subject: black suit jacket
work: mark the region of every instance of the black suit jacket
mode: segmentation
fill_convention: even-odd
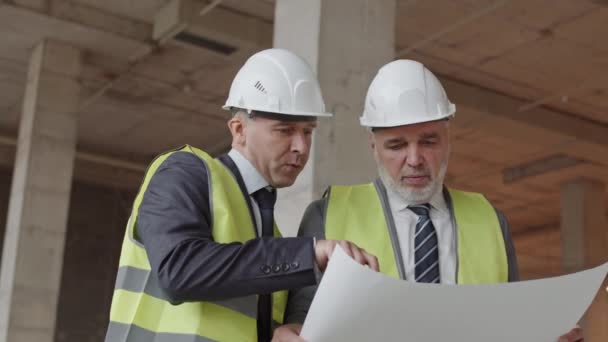
[[[218,300],[255,294],[263,294],[315,284],[314,264],[315,258],[312,238],[258,238],[242,243],[221,244],[213,241],[208,170],[203,161],[195,155],[185,152],[175,152],[164,161],[152,177],[143,197],[135,229],[137,239],[144,245],[154,273],[158,278],[160,286],[172,302],[203,301]],[[226,155],[219,159],[236,177],[251,211],[251,203],[240,174],[233,161]],[[286,272],[283,267],[272,267],[286,263],[291,266]]]

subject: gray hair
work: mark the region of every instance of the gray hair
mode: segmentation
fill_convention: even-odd
[[[235,117],[238,115],[242,115],[245,119],[253,119],[254,117],[254,112],[252,111],[248,111],[248,110],[236,107],[231,107],[230,109],[232,117],[234,118]]]

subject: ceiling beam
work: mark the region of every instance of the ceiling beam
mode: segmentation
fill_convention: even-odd
[[[230,55],[239,50],[248,51],[272,46],[273,26],[272,24],[258,18],[231,11],[225,8],[213,6],[211,15],[205,15],[211,10],[210,6],[218,3],[217,1],[210,4],[204,2],[192,0],[172,0],[159,10],[155,18],[153,38],[161,43],[171,40],[194,47],[203,48],[222,55]]]
[[[49,0],[6,0],[2,1],[0,0],[0,3],[4,2],[13,4],[17,6],[25,8],[42,12],[47,11],[49,6]]]
[[[141,28],[140,24],[133,24],[136,28],[132,30],[127,19],[119,19],[101,11],[96,11],[90,8],[86,12],[76,6],[68,5],[60,1],[55,9],[55,16],[6,3],[0,4],[0,36],[5,29],[13,34],[18,33],[24,41],[30,42],[32,47],[44,38],[49,38],[65,42],[78,47],[123,60],[128,60],[152,48],[150,43],[142,41],[143,36],[151,37],[151,26],[146,30]],[[129,32],[134,36],[124,36],[125,32]]]
[[[510,121],[523,130],[528,130],[531,135],[539,130],[553,134],[557,134],[564,138],[586,143],[591,146],[603,148],[608,155],[608,125],[590,120],[573,114],[541,107],[536,108],[521,113],[518,109],[527,102],[522,100],[471,84],[445,76],[439,75],[449,97],[457,106],[457,117],[462,113],[465,117],[471,115],[481,122],[489,122],[497,119]],[[500,125],[495,125],[497,129],[501,129]]]
[[[48,12],[49,16],[77,24],[97,29],[123,37],[137,41],[148,42],[152,42],[152,24],[134,19],[107,12],[78,1],[68,0],[51,0]]]
[[[148,164],[130,161],[94,153],[86,152],[80,150],[76,152],[76,159],[74,169],[74,175],[75,179],[89,183],[107,186],[116,188],[132,190],[138,188]],[[0,165],[11,169],[14,165],[16,151],[16,138],[0,134]]]
[[[550,172],[553,172],[561,170],[584,163],[586,161],[576,158],[561,153],[552,155],[539,159],[509,167],[503,170],[503,183],[508,184],[513,183],[518,181]]]
[[[407,47],[396,52],[396,57],[402,58],[409,54],[426,46],[436,41],[440,38],[465,26],[477,20],[494,12],[507,4],[509,0],[500,0],[488,5],[487,5],[471,13],[465,17],[452,24],[445,27],[439,31],[429,35],[421,40],[418,41],[411,44]]]
[[[151,41],[152,29],[152,25],[149,23],[111,13],[78,1],[72,0],[7,0],[5,2],[19,8],[36,12],[43,15],[98,29],[121,36],[140,41]]]
[[[77,158],[74,165],[74,179],[89,184],[93,184],[111,188],[127,190],[136,190],[139,186],[143,178],[144,172],[142,171],[129,170],[106,164],[100,164],[94,161],[90,161],[82,158]],[[14,168],[15,148],[8,145],[0,145],[0,167],[8,169]]]
[[[74,169],[74,175],[75,179],[88,183],[129,190],[137,189],[142,181],[144,174],[148,167],[148,163],[133,161],[93,152],[85,151],[80,147],[76,152],[76,159]],[[7,134],[0,133],[0,165],[9,168],[13,167],[15,159],[17,139]],[[223,141],[204,149],[211,155],[216,156],[228,152],[231,144],[230,141]]]

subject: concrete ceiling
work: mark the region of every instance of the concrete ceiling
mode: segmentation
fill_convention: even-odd
[[[484,192],[510,219],[525,263],[528,276],[539,275],[538,265],[553,265],[543,269],[550,274],[559,273],[559,183],[574,177],[587,176],[608,181],[608,57],[608,2],[585,0],[475,0],[459,1],[437,0],[399,0],[397,10],[397,57],[418,59],[440,76],[458,110],[453,132],[454,143],[448,182],[457,187]],[[145,164],[158,152],[189,143],[218,154],[228,148],[230,139],[225,124],[228,114],[220,109],[234,74],[251,52],[271,46],[274,0],[241,0],[207,1],[210,6],[201,29],[210,37],[226,43],[222,48],[237,48],[232,54],[190,47],[174,42],[155,49],[152,42],[154,16],[168,0],[6,0],[0,3],[0,161],[10,165],[16,137],[29,54],[33,46],[44,37],[60,39],[85,48],[85,70],[80,81],[87,91],[80,115],[78,176],[89,179],[107,179],[108,185],[125,186],[116,180],[127,172],[135,184]]]

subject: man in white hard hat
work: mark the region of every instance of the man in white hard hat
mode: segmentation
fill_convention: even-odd
[[[149,167],[135,201],[123,243],[106,342],[157,341],[270,341],[272,321],[281,324],[287,299],[285,290],[315,284],[317,280],[315,269],[323,270],[337,243],[362,264],[378,269],[376,259],[350,242],[308,238],[281,238],[273,220],[273,210],[276,197],[275,189],[292,185],[308,159],[312,134],[318,117],[331,115],[326,112],[318,82],[311,69],[301,58],[286,50],[272,49],[254,54],[240,70],[233,81],[225,108],[234,114],[227,123],[233,138],[231,151],[215,160],[203,151],[188,145],[158,156]]]
[[[360,120],[361,125],[369,129],[370,145],[377,164],[379,178],[372,183],[352,186],[331,186],[321,200],[314,202],[306,209],[298,236],[350,240],[378,257],[381,272],[389,276],[415,282],[451,284],[499,283],[518,280],[517,262],[507,222],[503,214],[496,210],[483,195],[451,189],[444,185],[450,150],[449,132],[451,119],[455,113],[455,105],[449,101],[439,80],[420,63],[410,60],[396,60],[382,67],[370,85],[366,98],[364,113]],[[294,324],[283,326],[275,331],[275,341],[300,340],[297,335],[316,290],[316,285],[291,291],[286,316],[287,321]],[[577,328],[561,338],[565,341],[575,341],[583,337]]]

